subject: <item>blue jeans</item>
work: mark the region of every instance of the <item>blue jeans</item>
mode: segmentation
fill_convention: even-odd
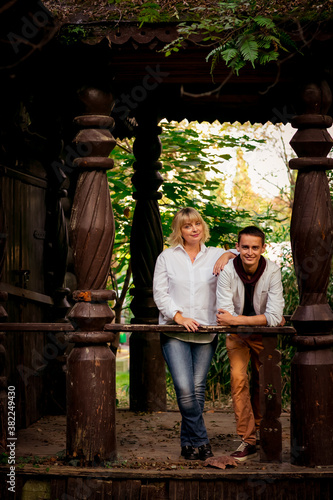
[[[190,445],[197,447],[209,442],[205,425],[202,413],[204,409],[205,398],[206,380],[212,358],[215,352],[217,343],[217,335],[211,343],[200,343],[186,342],[161,334],[161,345],[164,358],[169,368],[175,388],[179,409],[182,415],[181,432],[181,447]]]

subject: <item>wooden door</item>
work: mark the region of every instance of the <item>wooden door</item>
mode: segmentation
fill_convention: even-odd
[[[52,302],[51,298],[44,295],[44,254],[47,184],[43,170],[33,165],[32,168],[19,170],[5,167],[1,168],[1,177],[0,181],[7,229],[7,248],[1,288],[8,291],[8,301],[6,307],[9,322],[43,322]],[[8,385],[14,385],[16,389],[17,427],[26,427],[39,418],[43,414],[45,369],[48,363],[47,354],[45,348],[47,344],[45,334],[38,332],[28,333],[7,333],[7,361]]]

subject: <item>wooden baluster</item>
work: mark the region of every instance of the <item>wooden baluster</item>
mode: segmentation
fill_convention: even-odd
[[[262,364],[259,369],[260,385],[260,406],[262,415],[262,419],[260,425],[260,460],[264,462],[282,462],[282,428],[280,420],[281,410],[281,369],[279,365],[281,358],[280,352],[276,349],[277,345],[277,334],[270,336],[263,334],[263,344],[264,348],[261,352],[259,358]]]
[[[79,97],[85,108],[83,114],[74,120],[82,128],[74,139],[78,151],[85,151],[85,155],[74,159],[74,165],[79,174],[72,209],[69,233],[74,256],[74,265],[78,288],[73,294],[73,298],[76,302],[68,317],[77,330],[83,333],[76,336],[76,343],[68,359],[67,396],[67,453],[69,457],[75,457],[89,463],[97,462],[116,457],[115,402],[115,356],[102,338],[101,332],[106,324],[112,321],[114,315],[107,302],[115,297],[114,291],[105,290],[110,267],[114,234],[114,221],[106,170],[112,168],[114,162],[108,157],[115,145],[115,140],[108,129],[113,125],[113,119],[109,116],[113,102],[112,94],[93,88],[86,88],[79,92]]]
[[[291,460],[295,465],[333,465],[333,447],[327,443],[333,443],[333,353],[331,349],[333,338],[330,334],[333,324],[333,314],[327,302],[326,294],[329,281],[332,256],[332,242],[333,216],[328,181],[325,170],[332,168],[333,160],[326,157],[332,146],[333,141],[326,129],[332,125],[332,118],[325,115],[331,104],[331,93],[326,81],[319,84],[307,84],[302,93],[302,112],[292,120],[292,125],[298,129],[290,143],[299,157],[290,161],[290,168],[298,170],[291,226],[291,240],[293,256],[299,291],[300,303],[292,317],[293,324],[297,331],[295,339],[298,350],[293,360],[291,370]]]
[[[161,176],[158,172],[162,165],[157,161],[161,152],[161,144],[158,136],[161,132],[161,128],[157,126],[153,116],[149,115],[146,108],[146,116],[137,116],[139,126],[134,144],[134,153],[137,160],[134,164],[135,172],[132,179],[133,184],[136,190],[133,196],[137,201],[133,221],[131,236],[131,261],[133,273],[133,281],[135,286],[131,308],[135,317],[132,323],[153,324],[158,323],[158,311],[153,300],[152,286],[153,276],[156,259],[163,249],[163,237],[159,209],[157,200],[162,196],[157,191],[163,181]],[[160,346],[160,335],[156,333],[147,335],[143,332],[130,336],[130,406],[132,411],[164,411],[166,407],[165,365]]]
[[[0,451],[7,452],[6,446],[7,440],[7,386],[6,363],[6,349],[5,345],[6,337],[5,333],[0,332]],[[6,250],[6,242],[7,234],[5,220],[5,216],[2,202],[1,191],[0,194],[0,281],[1,281],[5,258]],[[7,314],[1,303],[7,300],[7,292],[0,292],[0,322],[3,322],[7,320]]]

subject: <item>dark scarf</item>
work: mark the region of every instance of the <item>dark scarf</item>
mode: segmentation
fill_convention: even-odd
[[[250,284],[254,287],[257,282],[260,278],[264,271],[266,266],[266,261],[264,257],[262,255],[260,258],[257,269],[250,279],[248,279],[247,275],[243,267],[240,255],[238,255],[233,261],[235,269],[238,275],[244,284]]]
[[[261,256],[258,265],[257,269],[249,280],[248,277],[243,267],[241,259],[239,255],[233,260],[235,269],[242,282],[244,283],[245,289],[245,295],[244,308],[243,315],[251,316],[256,314],[254,310],[253,303],[254,289],[256,284],[262,275],[264,271],[266,266],[266,262],[265,258]]]

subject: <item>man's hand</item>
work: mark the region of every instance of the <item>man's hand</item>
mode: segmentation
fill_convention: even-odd
[[[219,309],[217,315],[216,314],[217,319],[217,323],[222,326],[231,326],[236,324],[235,321],[235,319],[237,318],[227,311],[222,309]]]
[[[200,324],[195,320],[191,318],[186,318],[182,316],[180,312],[177,312],[173,319],[177,324],[182,325],[188,330],[186,331],[193,331],[193,332],[197,331]]]
[[[227,311],[222,309],[218,309],[217,318],[217,323],[222,326],[267,326],[267,321],[265,315],[263,314],[251,316],[246,316],[242,315],[234,316]]]

